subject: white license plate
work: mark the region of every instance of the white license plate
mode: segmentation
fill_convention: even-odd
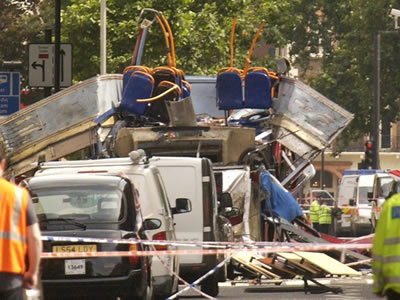
[[[65,274],[68,275],[77,275],[84,274],[86,273],[85,266],[85,259],[77,259],[75,260],[65,260]]]

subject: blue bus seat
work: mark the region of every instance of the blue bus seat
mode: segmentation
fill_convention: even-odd
[[[243,108],[242,83],[240,73],[234,70],[228,69],[226,71],[220,72],[217,76],[216,83],[217,105],[220,110],[224,110],[239,109]]]
[[[134,71],[131,75],[127,84],[123,91],[120,106],[120,110],[125,112],[132,113],[139,115],[143,115],[146,109],[147,103],[143,102],[138,102],[135,100],[142,99],[146,99],[151,97],[153,91],[154,83],[154,78],[150,74],[140,71]]]
[[[191,86],[186,80],[182,80],[181,82],[181,86],[182,92],[181,97],[182,99],[186,98],[190,96]]]
[[[249,71],[246,75],[244,80],[245,82],[245,92],[244,107],[254,109],[267,109],[271,108],[272,104],[271,91],[271,81],[266,71],[265,71],[260,68],[253,71]]]
[[[123,78],[122,80],[123,82],[122,90],[123,92],[131,76],[134,71],[140,71],[151,74],[151,69],[147,67],[143,66],[142,66],[132,65],[134,66],[129,66],[124,69],[123,72]]]

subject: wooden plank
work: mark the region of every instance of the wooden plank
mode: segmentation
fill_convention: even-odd
[[[361,273],[343,264],[327,255],[323,253],[307,252],[296,251],[295,254],[303,258],[309,262],[315,265],[319,268],[333,275],[341,275],[356,276],[361,275]]]
[[[246,255],[240,254],[238,255],[233,256],[233,259],[238,262],[245,266],[251,270],[268,277],[269,278],[278,279],[281,277],[276,274],[268,270],[264,267],[255,263],[249,261],[254,257],[250,255]]]
[[[322,270],[313,265],[307,261],[303,258],[294,253],[284,252],[280,252],[276,254],[286,259],[291,263],[295,265],[301,269],[315,275],[322,272]]]
[[[301,240],[302,242],[317,243],[327,243],[327,241],[322,238],[318,237],[316,237],[304,231],[282,218],[280,218],[280,227],[285,230],[291,232],[295,234],[300,238],[296,240]],[[359,253],[355,251],[349,250],[345,250],[346,258],[350,259],[353,261],[366,260],[370,258],[366,256]],[[336,254],[337,258],[341,256],[343,252],[343,250],[332,250],[331,252]]]
[[[274,269],[272,270],[276,269],[282,277],[288,278],[292,278],[299,274],[295,270],[292,265],[287,264],[276,256],[272,257],[264,258],[258,258],[257,260],[262,263],[268,265]]]

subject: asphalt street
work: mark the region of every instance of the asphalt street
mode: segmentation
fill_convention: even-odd
[[[304,291],[304,283],[302,279],[286,280],[282,281],[279,285],[276,281],[264,281],[260,284],[253,284],[246,281],[238,282],[233,286],[231,282],[219,283],[219,295],[215,298],[220,299],[268,299],[291,300],[326,299],[383,299],[376,296],[372,293],[372,278],[371,274],[368,274],[358,277],[320,278],[316,281],[331,288],[339,288],[343,291],[337,294],[330,292],[323,292],[315,284],[309,283],[315,291],[306,294]],[[183,293],[180,299],[206,299],[192,290]]]

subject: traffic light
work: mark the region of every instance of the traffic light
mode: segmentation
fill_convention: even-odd
[[[364,160],[365,164],[364,164],[366,169],[368,169],[373,167],[373,145],[372,141],[367,141],[365,144],[365,158]]]

